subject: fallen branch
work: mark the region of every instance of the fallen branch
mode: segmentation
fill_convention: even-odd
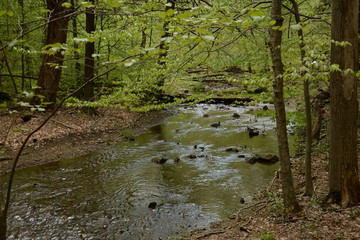
[[[52,121],[67,128],[71,129],[75,129],[75,128],[61,122],[53,119],[50,121]]]
[[[204,75],[198,76],[195,78],[205,78],[212,77],[223,76],[226,74],[207,74],[209,75]]]
[[[245,210],[248,209],[253,208],[258,205],[262,204],[266,204],[264,205],[266,206],[267,201],[260,201],[258,202],[257,202],[246,207],[241,208],[236,215],[236,221],[238,221],[240,213]]]
[[[0,162],[4,161],[8,161],[13,159],[14,158],[6,157],[2,157],[1,159],[0,157]]]

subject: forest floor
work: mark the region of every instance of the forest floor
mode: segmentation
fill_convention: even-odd
[[[360,206],[344,209],[336,205],[323,205],[322,202],[327,193],[328,161],[326,153],[318,153],[313,158],[313,178],[316,194],[312,197],[303,196],[304,186],[304,162],[302,158],[293,159],[293,171],[298,200],[303,210],[299,215],[287,216],[283,215],[280,181],[276,176],[271,185],[259,192],[252,202],[245,203],[242,208],[229,220],[213,224],[210,230],[200,229],[178,239],[217,240],[242,239],[262,239],[266,240],[277,239],[285,240],[289,239],[360,239]],[[86,115],[76,108],[70,108],[61,110],[40,131],[33,135],[20,159],[18,167],[22,168],[57,160],[79,156],[120,141],[130,132],[135,135],[140,133],[148,128],[157,124],[173,114],[171,111],[165,111],[142,113],[134,113],[117,109],[98,109],[99,115],[95,116]],[[9,170],[13,159],[27,134],[39,125],[46,117],[48,113],[38,113],[27,122],[22,121],[23,112],[15,115],[0,115],[0,145],[1,149],[0,160],[0,172],[4,173]]]

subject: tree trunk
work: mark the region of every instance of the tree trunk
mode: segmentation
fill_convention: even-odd
[[[75,76],[77,85],[75,86],[79,86],[83,83],[82,80],[83,80],[81,76],[81,66],[79,61],[80,59],[80,55],[78,52],[74,52],[75,64]],[[77,18],[75,16],[72,20],[72,26],[73,34],[73,38],[77,38],[78,36]],[[76,9],[75,2],[74,0],[71,0],[71,2],[73,10],[75,10]],[[74,42],[74,48],[77,49],[79,48],[79,44],[75,41]]]
[[[315,121],[312,131],[311,136],[312,134],[312,140],[314,141],[318,141],[320,140],[320,136],[322,123],[323,116],[322,115],[322,104],[319,102],[315,102],[315,108],[314,106],[316,120]]]
[[[306,128],[305,151],[305,190],[304,195],[309,196],[313,196],[314,190],[312,179],[311,152],[312,154],[312,125],[311,106],[310,101],[309,82],[306,78],[303,83],[304,95],[305,106],[306,122]],[[305,51],[305,46],[303,32],[301,28],[298,31],[298,36],[300,40],[300,47],[301,61],[304,65]],[[292,4],[294,12],[295,18],[296,23],[300,25],[301,21],[297,0],[289,0]],[[302,72],[301,75],[305,75]]]
[[[358,203],[360,199],[360,186],[358,173],[357,154],[357,118],[358,114],[357,91],[357,83],[358,79],[354,73],[346,73],[343,71],[332,71],[330,74],[330,135],[329,176],[329,194],[327,200],[328,203],[335,203],[339,204],[343,207],[347,207]],[[358,67],[358,18],[359,0],[332,0],[332,27],[331,25],[332,40],[337,41],[331,44],[331,64],[338,64],[341,70],[345,70],[350,69],[357,73]],[[348,42],[347,46],[339,46],[336,42]]]
[[[7,220],[5,212],[5,204],[4,195],[5,197],[3,190],[3,184],[0,180],[0,240],[4,240],[6,239],[7,225]]]
[[[270,37],[269,44],[271,55],[274,80],[273,86],[274,94],[274,102],[276,114],[276,119],[278,142],[278,147],[280,159],[280,174],[282,186],[282,190],[285,212],[291,213],[295,213],[301,210],[296,198],[293,182],[289,152],[286,124],[286,116],[283,92],[283,64],[281,56],[282,31],[278,28],[281,28],[283,21],[281,10],[281,0],[272,0],[272,9],[271,13],[272,19],[276,21],[275,25],[270,27]]]
[[[26,59],[26,55],[23,53],[21,53],[21,77],[21,91],[24,91],[25,89],[25,75],[26,77],[25,71]],[[18,0],[18,5],[20,6],[21,10],[21,23],[24,23],[25,21],[25,17],[24,4],[23,0]],[[22,34],[24,31],[24,27],[21,27],[20,30],[19,35],[23,35]],[[23,38],[24,37],[20,38],[23,39]],[[25,47],[24,45],[23,47]]]
[[[60,49],[54,54],[45,54],[43,57],[43,62],[41,66],[39,77],[37,84],[40,88],[36,90],[36,94],[44,95],[46,102],[52,102],[52,104],[55,104],[61,76],[61,67],[63,63],[64,57]],[[51,44],[58,43],[62,44],[66,42],[68,21],[69,21],[69,17],[66,17],[67,9],[61,5],[67,1],[65,0],[47,0],[47,8],[50,12],[49,13],[49,21],[47,29],[47,34],[45,44],[47,45]],[[54,64],[57,66],[50,66]],[[58,19],[55,21],[51,20]]]
[[[95,67],[95,63],[93,55],[95,52],[95,45],[94,41],[89,42],[88,40],[85,45],[85,82],[86,82],[94,77],[95,71],[94,72]],[[88,34],[92,34],[95,30],[95,14],[94,7],[90,7],[86,9],[86,31]],[[94,97],[94,82],[92,81],[87,84],[84,88],[83,93],[83,99],[89,101]],[[91,3],[94,4],[94,0],[91,0]]]
[[[145,32],[146,28],[143,28],[141,33],[142,33],[141,41],[140,46],[142,48],[146,48],[147,34]]]
[[[172,36],[172,33],[169,32],[169,27],[170,21],[166,19],[163,25],[163,29],[164,33],[161,37],[161,41],[159,47],[160,52],[159,55],[158,63],[162,69],[166,69],[166,58],[168,54],[169,46],[169,44],[166,39]],[[166,4],[165,11],[166,12],[170,10],[174,10],[175,8],[176,1],[174,0],[167,0]],[[160,74],[157,84],[160,87],[164,85],[165,77],[163,74]]]

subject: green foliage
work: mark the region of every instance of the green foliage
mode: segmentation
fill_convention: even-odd
[[[281,216],[284,211],[284,206],[283,206],[281,197],[276,193],[272,192],[268,192],[268,201],[270,204],[270,210],[274,215]]]
[[[184,238],[180,236],[172,236],[168,237],[168,240],[183,240]]]
[[[348,213],[351,218],[356,219],[359,215],[359,211],[357,210],[350,210]]]
[[[135,4],[128,1],[106,0],[98,0],[93,7],[89,1],[76,1],[72,7],[70,1],[63,4],[66,9],[74,8],[80,11],[70,20],[67,44],[56,43],[44,46],[43,28],[35,28],[45,21],[44,14],[50,12],[41,1],[27,0],[22,7],[10,0],[0,2],[0,24],[5,27],[0,30],[4,40],[9,46],[6,50],[13,74],[18,75],[24,74],[35,79],[15,78],[15,84],[21,91],[32,92],[41,66],[41,56],[59,51],[66,57],[62,65],[55,62],[50,66],[63,69],[59,96],[63,97],[84,83],[83,79],[85,43],[95,42],[96,74],[100,74],[116,64],[118,68],[95,80],[95,96],[92,102],[86,102],[73,98],[67,101],[68,106],[93,107],[100,106],[126,108],[138,111],[146,111],[165,108],[177,103],[188,101],[196,102],[212,95],[243,97],[259,89],[266,90],[260,94],[250,94],[258,102],[272,102],[272,76],[268,46],[268,28],[275,23],[270,18],[269,4],[265,2],[254,6],[253,1],[213,0],[210,5],[201,1],[196,7],[186,2],[177,2],[175,9],[167,9],[166,1],[139,1]],[[338,66],[329,64],[330,38],[327,34],[331,28],[326,22],[330,17],[319,13],[324,0],[302,2],[299,10],[306,15],[320,17],[321,21],[310,20],[297,24],[285,14],[284,37],[282,47],[285,66],[285,97],[290,100],[302,95],[302,84],[305,79],[311,81],[314,87],[328,84],[329,72],[339,70]],[[208,69],[208,73],[221,73],[230,68],[242,69],[240,73],[227,73],[223,78],[239,86],[235,89],[216,91],[208,90],[201,82],[193,80],[187,69]],[[85,15],[82,11],[89,7],[97,9],[96,31],[87,34],[85,27]],[[306,56],[303,63],[300,59],[299,40],[297,34],[299,28],[304,31]],[[14,93],[14,87],[10,77],[6,76],[1,79],[1,89]],[[304,117],[299,113],[295,113],[288,119],[298,128],[302,128]],[[161,97],[163,93],[167,95],[183,94],[185,91],[194,95],[189,99],[168,99]],[[160,59],[166,64],[159,67],[159,56],[166,50],[158,48],[160,43],[167,43],[166,57]],[[34,110],[41,110],[46,104],[31,106],[30,102],[19,100],[20,104]],[[17,39],[18,34],[31,29],[35,29],[22,37]],[[5,65],[0,64],[0,73],[8,73]],[[345,47],[347,43],[332,42]],[[29,23],[20,26],[19,21]],[[345,75],[353,72],[344,70]]]
[[[296,132],[304,130],[306,126],[306,116],[304,111],[289,111],[291,112],[287,112],[287,124],[290,125],[293,131]]]
[[[276,234],[273,232],[266,230],[263,231],[256,234],[256,236],[262,240],[275,240],[276,238]]]
[[[273,110],[269,109],[267,110],[263,110],[256,112],[256,115],[255,113],[256,118],[269,117],[270,117],[274,119],[275,119],[276,116],[276,112]]]
[[[120,135],[126,139],[133,141],[135,138],[134,134],[130,131],[128,130],[121,130],[119,133]]]

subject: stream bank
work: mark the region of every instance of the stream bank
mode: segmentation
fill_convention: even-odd
[[[302,208],[302,212],[297,215],[289,216],[283,214],[282,210],[281,185],[279,177],[275,177],[270,185],[266,187],[255,197],[253,201],[247,203],[236,212],[232,218],[213,225],[211,229],[199,229],[177,239],[184,240],[238,240],[242,239],[251,240],[259,239],[280,240],[321,239],[331,240],[340,239],[360,239],[360,205],[345,209],[335,204],[329,205],[323,204],[323,200],[327,193],[328,177],[327,157],[326,153],[315,152],[313,158],[312,164],[315,193],[313,197],[303,196],[305,186],[304,159],[300,158],[294,159],[293,164],[293,177],[298,201]],[[360,156],[358,159],[360,165]]]
[[[18,169],[27,167],[79,156],[89,153],[100,148],[115,144],[120,141],[124,140],[124,136],[123,132],[136,135],[157,124],[158,124],[175,113],[171,110],[155,111],[143,113],[139,112],[131,112],[120,109],[98,108],[98,115],[92,116],[85,114],[78,108],[63,108],[38,132],[31,138],[26,147],[18,164]],[[37,127],[41,122],[49,113],[39,112],[27,122],[24,122],[21,117],[27,113],[21,112],[15,115],[4,115],[0,116],[0,145],[1,152],[0,157],[0,169],[4,175],[11,167],[12,161],[15,157],[19,148],[29,132]]]

